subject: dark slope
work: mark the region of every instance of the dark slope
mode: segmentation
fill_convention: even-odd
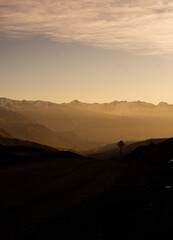
[[[163,142],[156,144],[153,145],[153,143],[148,145],[149,146],[140,146],[138,147],[133,151],[121,160],[124,164],[128,166],[129,170],[130,173],[131,171],[130,181],[134,184],[141,184],[150,186],[151,185],[155,184],[158,186],[170,185],[173,186],[173,168],[172,163],[169,163],[170,160],[173,159],[173,138],[171,138]]]
[[[21,163],[37,161],[48,160],[52,158],[56,159],[63,158],[72,158],[70,159],[78,158],[80,159],[85,158],[75,153],[68,151],[59,151],[56,149],[47,146],[32,142],[27,141],[23,141],[19,139],[10,138],[6,138],[2,136],[0,136],[0,157],[1,155],[0,161],[0,165],[5,165],[12,164]]]
[[[119,160],[120,154],[120,150],[118,146],[117,147],[117,143],[113,143],[105,146],[96,148],[89,151],[84,152],[87,156],[99,159],[110,159]],[[125,141],[126,146],[123,149],[123,157],[124,157],[129,154],[129,153],[133,151],[139,146],[147,146],[149,145],[151,141],[155,144],[165,141],[167,139],[146,139],[148,140],[134,142],[130,141]]]
[[[141,163],[145,162],[150,163],[156,165],[167,165],[169,160],[173,159],[173,138],[164,141],[157,144],[154,144],[152,140],[148,145],[149,146],[144,146],[142,145],[138,147],[124,158],[124,161],[138,162]]]

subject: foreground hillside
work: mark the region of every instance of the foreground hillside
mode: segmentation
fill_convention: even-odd
[[[0,135],[0,156],[1,154],[0,162],[0,166],[20,164],[31,163],[34,161],[40,161],[44,160],[48,161],[50,159],[55,158],[59,159],[60,158],[72,158],[70,159],[76,158],[83,159],[84,157],[75,153],[68,151],[62,151],[52,148],[48,146],[39,144],[34,142],[19,140],[21,139],[10,138],[4,137]]]
[[[117,177],[115,173],[115,167],[114,163],[105,161],[101,162],[90,159],[84,158],[76,154],[65,152],[61,152],[47,148],[47,149],[32,146],[24,146],[20,145],[10,146],[0,146],[1,162],[3,158],[3,163],[0,167],[0,190],[1,194],[0,203],[0,213],[1,217],[0,222],[0,239],[33,239],[34,237],[46,223],[65,214],[77,204],[94,199],[110,185]],[[37,240],[45,237],[40,235],[40,238],[36,237]],[[45,235],[44,231],[41,230],[42,234]],[[59,233],[55,232],[57,238]]]
[[[25,161],[12,164],[4,165],[0,167],[0,189],[1,193],[0,204],[0,239],[28,239],[46,239],[75,240],[102,239],[106,240],[121,239],[137,239],[142,240],[155,239],[171,239],[173,236],[173,174],[171,166],[163,168],[162,162],[167,166],[168,161],[173,156],[169,152],[172,148],[172,139],[170,139],[154,146],[145,146],[137,149],[130,153],[125,161],[120,162],[106,159],[104,160],[80,158],[75,155],[69,157],[52,155],[43,157],[34,161],[35,156],[32,156],[32,161]],[[151,160],[158,163],[156,169]],[[137,156],[146,156],[138,161]],[[135,151],[139,152],[135,155]],[[160,157],[157,162],[158,155]]]
[[[156,144],[151,140],[148,145],[143,145],[139,146],[128,154],[128,155],[124,157],[123,161],[134,163],[139,165],[140,164],[150,165],[154,167],[159,166],[167,166],[169,161],[173,159],[173,138],[171,138],[164,141],[162,140],[160,143]]]

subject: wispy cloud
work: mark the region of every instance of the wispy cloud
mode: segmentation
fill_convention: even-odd
[[[139,52],[147,54],[166,54],[173,53],[173,2],[169,0],[107,0],[103,1],[99,0],[26,0],[25,1],[19,0],[7,1],[9,0],[0,0],[0,31],[5,33],[12,37],[23,37],[40,34],[47,36],[57,41],[74,41],[89,45],[115,49],[137,50]]]

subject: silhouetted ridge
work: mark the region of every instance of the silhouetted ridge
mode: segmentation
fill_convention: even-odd
[[[6,138],[2,136],[0,136],[0,156],[1,156],[0,160],[0,164],[4,165],[13,163],[20,163],[22,162],[39,160],[41,161],[45,159],[49,160],[51,158],[59,159],[70,158],[72,159],[77,158],[84,158],[84,157],[72,152],[68,151],[60,151],[56,149],[47,146],[32,142],[28,141],[23,141],[19,139],[11,138]]]
[[[105,146],[96,148],[89,151],[86,151],[86,155],[87,155],[94,158],[103,159],[108,159],[119,160],[119,154],[120,156],[119,150],[119,146],[118,148],[117,143],[113,143]],[[132,142],[134,141],[125,141],[126,146],[125,147],[123,150],[123,157],[127,156],[129,154],[135,150],[136,152],[139,146],[140,150],[143,146],[145,149],[145,146],[148,147],[151,141],[153,144],[157,144],[166,140],[168,140],[165,138],[163,139],[149,139],[142,141]]]
[[[148,146],[140,146],[138,147],[124,158],[124,161],[128,161],[141,163],[145,163],[157,165],[163,165],[167,166],[169,160],[173,159],[173,138],[171,138],[163,142],[156,144],[152,144],[154,145],[149,144]]]

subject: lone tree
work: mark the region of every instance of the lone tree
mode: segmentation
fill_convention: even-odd
[[[117,143],[117,145],[120,149],[120,160],[122,157],[122,151],[124,146],[125,148],[125,144],[121,139],[121,141]]]

